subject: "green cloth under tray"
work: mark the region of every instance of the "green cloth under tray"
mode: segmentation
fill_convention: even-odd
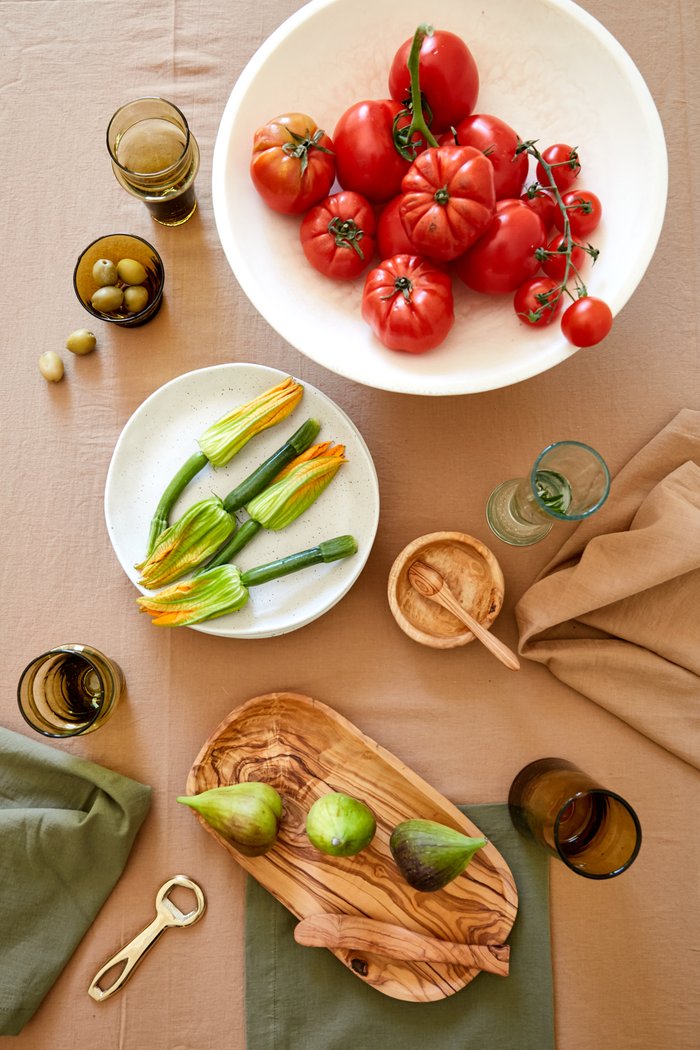
[[[98,765],[0,727],[0,1035],[17,1035],[35,1013],[99,911],[123,870],[135,837],[149,809],[151,788]]]
[[[326,949],[299,946],[294,940],[295,917],[251,877],[247,880],[246,943],[246,1004],[247,1050],[435,1050],[554,1050],[547,853],[514,830],[505,804],[461,806],[461,809],[502,853],[513,873],[519,893],[518,913],[509,941],[511,946],[510,975],[504,978],[481,972],[468,986],[446,999],[431,1003],[412,1003],[392,999],[363,983]]]

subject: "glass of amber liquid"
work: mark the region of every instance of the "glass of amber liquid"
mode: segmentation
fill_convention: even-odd
[[[606,879],[619,875],[631,865],[639,852],[642,835],[639,821],[631,806],[619,795],[602,787],[583,771],[568,761],[557,758],[546,758],[532,762],[519,772],[511,786],[508,801],[511,818],[516,828],[558,857],[575,873],[593,879]]]
[[[185,223],[195,212],[197,205],[194,185],[199,166],[199,148],[185,117],[178,107],[163,98],[148,97],[135,100],[119,108],[110,120],[107,131],[107,144],[116,180],[130,193],[144,202],[154,219],[162,225],[175,226]]]
[[[23,671],[18,686],[18,700],[20,711],[29,725],[44,736],[55,737],[71,737],[90,733],[102,726],[112,714],[124,687],[124,677],[119,665],[92,646],[76,643],[67,643],[56,647],[34,658]]]

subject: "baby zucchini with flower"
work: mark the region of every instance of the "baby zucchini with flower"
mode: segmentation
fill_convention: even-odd
[[[344,457],[345,446],[325,442],[313,446],[297,457],[278,474],[274,482],[248,503],[245,508],[250,517],[207,565],[207,569],[227,563],[263,528],[273,531],[279,531],[292,523],[314,503],[333,479],[341,466],[346,461]]]
[[[242,608],[248,600],[250,587],[263,584],[313,565],[332,562],[353,555],[357,550],[357,543],[351,535],[344,535],[325,541],[313,547],[242,572],[234,565],[223,565],[208,569],[194,578],[176,583],[154,595],[140,597],[137,601],[141,611],[150,614],[156,626],[186,626],[228,614]]]
[[[146,552],[147,558],[152,553],[159,536],[167,528],[171,509],[182,492],[192,479],[209,463],[215,467],[224,466],[243,448],[252,437],[287,418],[298,404],[303,394],[303,386],[289,375],[281,382],[250,401],[238,407],[211,425],[198,440],[200,450],[192,455],[175,474],[163,493],[152,518]]]
[[[164,530],[158,538],[149,557],[135,567],[141,571],[140,584],[149,588],[155,588],[174,582],[213,556],[237,529],[235,513],[273,481],[282,469],[307,449],[320,430],[320,425],[316,419],[308,419],[278,450],[237,486],[222,500],[216,495],[200,500],[187,510],[178,521]]]

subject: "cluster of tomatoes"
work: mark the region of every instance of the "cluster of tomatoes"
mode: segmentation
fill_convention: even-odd
[[[336,280],[355,280],[379,257],[381,261],[366,274],[361,312],[384,346],[419,354],[442,343],[454,323],[453,276],[478,293],[512,295],[514,310],[523,325],[549,325],[569,301],[560,321],[566,340],[579,347],[594,345],[607,335],[613,322],[608,304],[589,295],[580,274],[583,261],[598,254],[587,239],[601,219],[601,203],[594,193],[571,188],[582,170],[577,150],[558,143],[540,153],[534,142],[524,141],[499,117],[473,113],[479,90],[479,74],[471,52],[456,34],[423,26],[395,52],[388,78],[390,99],[358,101],[342,114],[331,138],[306,114],[292,113],[276,117],[255,132],[250,170],[255,187],[270,207],[285,214],[303,215],[300,230],[302,249],[313,268]],[[536,182],[526,187],[531,156],[536,160]],[[337,178],[341,191],[330,193]]]

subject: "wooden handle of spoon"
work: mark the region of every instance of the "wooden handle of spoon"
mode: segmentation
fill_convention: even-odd
[[[509,945],[478,945],[446,941],[405,929],[400,926],[361,916],[332,913],[324,913],[305,918],[298,923],[294,931],[295,941],[305,946],[349,949],[401,960],[424,962],[438,962],[462,965],[504,976],[508,976],[510,951]]]
[[[519,670],[520,666],[518,658],[507,646],[494,636],[464,609],[451,591],[442,576],[433,568],[420,561],[414,561],[409,568],[408,577],[411,584],[421,594],[450,611],[467,626],[478,640],[487,648],[507,667],[512,670]]]

